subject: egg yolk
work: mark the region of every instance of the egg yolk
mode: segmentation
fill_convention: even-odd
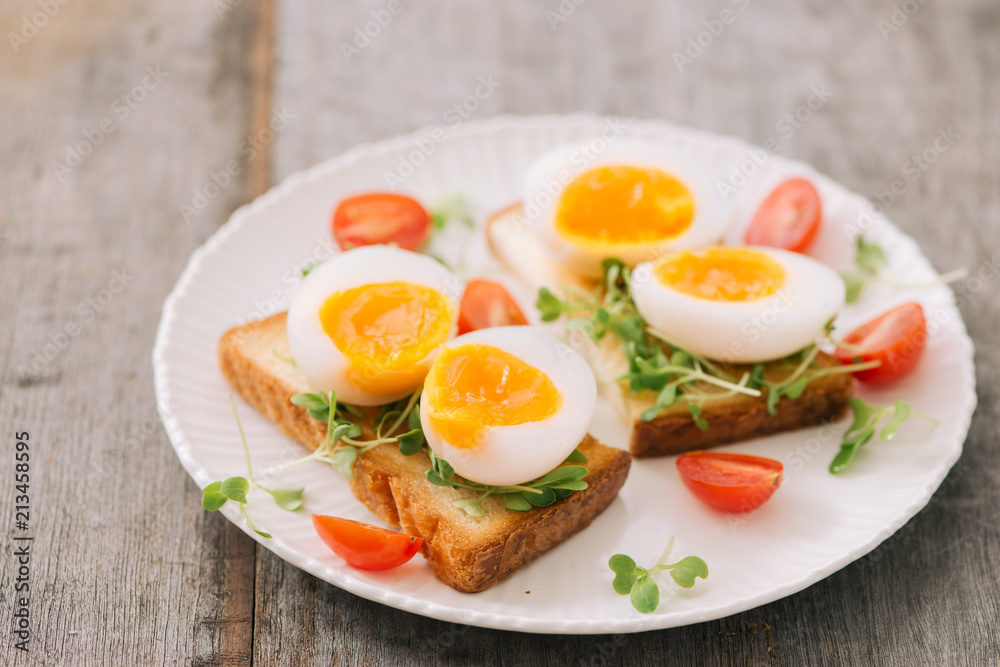
[[[447,339],[451,328],[453,309],[445,295],[431,287],[401,282],[367,285],[335,293],[324,302],[319,314],[323,329],[349,362],[347,377],[351,384],[361,390],[377,396],[395,394],[417,388],[428,370],[418,364]]]
[[[688,251],[677,252],[659,261],[653,268],[655,276],[662,284],[684,294],[704,299],[720,301],[750,301],[770,296],[783,286],[785,279],[785,270],[779,262],[765,253],[742,248],[710,248],[698,254]]]
[[[555,225],[560,234],[571,240],[600,246],[613,244],[657,242],[673,238],[688,230],[694,218],[695,202],[693,195],[683,183],[659,169],[627,166],[604,166],[587,171],[568,184],[561,197],[555,216]]]
[[[424,395],[431,424],[443,440],[455,447],[470,449],[483,443],[489,427],[509,426],[540,421],[554,415],[562,406],[562,396],[545,373],[506,351],[485,344],[466,344],[442,351],[425,382]]]

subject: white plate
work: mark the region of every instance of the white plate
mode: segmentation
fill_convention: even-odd
[[[437,580],[421,557],[394,571],[374,574],[354,570],[332,555],[314,533],[308,512],[375,520],[352,496],[345,481],[324,464],[312,463],[282,472],[275,484],[306,487],[307,511],[284,513],[258,490],[250,496],[249,511],[259,525],[275,534],[271,541],[246,532],[283,559],[339,587],[380,603],[447,621],[510,630],[568,634],[633,632],[677,626],[728,616],[800,591],[871,551],[926,504],[960,454],[976,399],[971,343],[947,287],[917,289],[872,288],[839,318],[843,332],[896,304],[913,299],[923,303],[932,331],[925,357],[914,374],[883,392],[860,390],[871,401],[888,403],[900,398],[941,421],[935,428],[912,418],[894,441],[868,443],[848,472],[836,478],[826,471],[845,424],[802,430],[722,448],[777,458],[785,463],[786,477],[776,497],[751,516],[720,515],[697,502],[680,484],[672,458],[636,461],[621,495],[592,526],[491,590],[473,595],[458,593]],[[664,142],[702,154],[726,180],[735,164],[751,170],[747,143],[659,122],[574,115],[496,118],[445,130],[432,140],[430,129],[355,149],[293,177],[241,210],[194,254],[165,305],[154,352],[156,391],[162,418],[181,462],[199,486],[233,475],[245,475],[245,463],[229,405],[230,390],[216,366],[216,341],[232,326],[285,308],[303,264],[330,252],[328,221],[333,205],[349,193],[386,188],[386,172],[398,171],[404,162],[421,163],[399,188],[427,199],[463,191],[480,217],[519,198],[521,176],[535,157],[553,146],[598,134],[623,122],[623,136]],[[852,255],[846,228],[856,226],[868,202],[806,166],[772,155],[737,194],[740,210],[751,210],[773,180],[789,173],[805,174],[818,186],[824,201],[825,225],[815,255],[840,269],[849,266]],[[699,555],[709,563],[710,577],[686,592],[661,576],[664,597],[656,614],[641,615],[611,589],[607,559],[616,552],[628,553],[641,564],[654,564],[671,535],[676,536],[675,556]],[[861,224],[867,235],[888,249],[892,272],[903,279],[927,279],[934,272],[914,241],[879,215]],[[257,471],[305,452],[245,404],[239,403]],[[456,229],[438,241],[438,251],[452,255],[465,244],[467,265],[479,274],[500,272],[480,239]],[[605,405],[594,418],[593,432],[609,444],[626,447],[620,425]],[[223,513],[247,530],[230,502]]]

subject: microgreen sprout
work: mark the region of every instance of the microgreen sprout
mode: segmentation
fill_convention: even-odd
[[[454,469],[447,461],[436,456],[428,449],[432,467],[426,473],[427,479],[435,485],[476,491],[479,495],[469,498],[461,498],[453,501],[454,506],[475,517],[484,516],[485,510],[482,503],[491,496],[501,497],[505,508],[516,511],[527,511],[535,507],[544,507],[552,504],[557,500],[569,496],[572,492],[586,489],[588,485],[583,479],[590,471],[583,465],[563,465],[534,480],[520,485],[502,486],[492,486],[470,481],[456,475]],[[577,448],[566,460],[567,463],[586,463],[588,458]]]
[[[443,230],[450,222],[459,222],[470,228],[475,225],[468,203],[462,193],[439,199],[430,211],[431,224],[434,230]]]
[[[419,399],[422,392],[418,390],[408,397],[382,407],[374,423],[374,438],[360,439],[364,433],[362,426],[354,420],[368,419],[366,413],[359,407],[338,402],[333,391],[325,393],[300,393],[291,398],[292,403],[306,409],[312,418],[327,425],[327,435],[322,444],[312,453],[300,459],[272,468],[268,472],[274,472],[311,461],[321,461],[329,464],[345,479],[353,479],[353,462],[361,455],[382,444],[397,444],[403,455],[411,455],[420,451],[425,442],[419,419]],[[404,423],[407,430],[401,433]]]
[[[855,372],[879,364],[874,362],[846,365],[824,366],[816,363],[821,344],[829,343],[830,323],[819,341],[782,361],[787,366],[796,365],[780,379],[769,379],[764,376],[765,365],[761,364],[735,371],[726,369],[706,358],[685,349],[665,333],[648,326],[636,308],[631,291],[631,271],[620,260],[608,259],[603,262],[603,278],[593,293],[570,292],[561,299],[545,287],[540,290],[536,305],[544,322],[565,317],[567,329],[583,331],[597,343],[610,333],[618,339],[628,360],[628,372],[617,380],[627,382],[632,392],[655,391],[657,395],[653,406],[643,411],[639,419],[650,422],[678,403],[685,404],[699,430],[706,430],[710,424],[701,416],[705,401],[740,394],[752,397],[767,395],[767,409],[773,415],[781,397],[796,399],[803,394],[809,382],[827,375]]]
[[[247,465],[247,477],[236,476],[228,478],[220,482],[214,482],[205,487],[203,491],[202,507],[209,511],[217,511],[229,501],[237,503],[248,527],[263,537],[270,539],[271,535],[261,530],[254,524],[246,510],[250,488],[255,487],[269,494],[279,507],[288,511],[296,511],[303,506],[302,494],[305,488],[269,489],[256,482],[253,474],[252,463],[244,430],[236,408],[235,400],[230,396],[232,408],[242,443]]]
[[[289,356],[285,356],[280,353],[275,349],[273,347],[272,351],[273,355],[278,359],[292,366],[297,368],[297,363],[293,357]]]
[[[809,346],[785,359],[786,363],[797,363],[793,370],[780,380],[769,380],[764,377],[764,364],[756,364],[751,371],[750,386],[767,388],[767,410],[769,414],[776,414],[776,407],[782,396],[793,400],[798,399],[804,392],[809,383],[822,377],[839,374],[851,373],[876,367],[882,363],[878,360],[848,364],[837,364],[829,366],[819,366],[814,363],[824,344],[841,345],[832,340],[833,320],[831,319],[826,325],[820,339]]]
[[[834,474],[842,472],[851,463],[859,449],[873,438],[877,431],[880,438],[887,441],[893,439],[899,429],[911,415],[917,416],[936,424],[936,420],[921,412],[913,410],[901,399],[891,406],[874,406],[857,397],[852,397],[848,403],[854,415],[854,421],[848,430],[844,433],[839,451],[831,463],[829,469]],[[881,422],[883,426],[879,432],[878,428]]]
[[[667,564],[663,562],[668,558],[675,539],[671,537],[663,554],[655,566],[648,568],[639,567],[632,558],[624,554],[616,554],[609,559],[608,565],[615,574],[612,584],[613,590],[622,595],[629,594],[633,608],[642,613],[653,613],[660,603],[660,590],[652,575],[656,572],[662,570],[668,571],[671,577],[679,586],[688,589],[693,587],[698,577],[705,579],[709,576],[708,567],[704,560],[695,556],[688,556],[675,563]]]
[[[899,287],[928,287],[945,284],[964,278],[969,274],[965,268],[961,268],[936,277],[932,280],[921,282],[905,282],[894,279],[886,272],[887,264],[886,255],[882,247],[877,244],[866,241],[863,235],[859,235],[856,241],[855,264],[857,271],[841,272],[846,288],[846,303],[853,303],[858,300],[864,287],[869,284],[881,284]]]

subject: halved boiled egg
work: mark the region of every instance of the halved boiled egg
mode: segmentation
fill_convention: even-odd
[[[714,247],[699,251],[678,251],[655,261],[639,265],[632,273],[632,290],[637,308],[648,324],[687,350],[708,358],[725,362],[753,363],[774,360],[798,351],[815,341],[844,304],[845,288],[841,277],[827,266],[804,255],[774,248],[754,247]]]
[[[540,236],[553,259],[580,275],[599,277],[603,258],[615,257],[632,266],[675,249],[698,247],[717,242],[722,236],[728,223],[729,212],[712,188],[713,179],[709,168],[694,156],[680,153],[663,146],[625,141],[604,143],[601,151],[591,145],[571,145],[553,151],[540,158],[527,173],[524,186],[523,214]]]
[[[297,364],[317,391],[335,391],[337,400],[356,405],[380,405],[400,399],[419,388],[440,346],[455,335],[461,285],[452,273],[432,258],[390,246],[366,246],[341,253],[311,271],[293,298],[288,314],[287,329],[291,350]]]
[[[422,429],[432,451],[449,462],[461,477],[487,485],[511,485],[527,482],[548,473],[565,460],[586,435],[596,400],[596,381],[588,365],[576,352],[543,330],[527,326],[508,326],[480,330],[459,336],[445,346],[428,373],[420,406]]]

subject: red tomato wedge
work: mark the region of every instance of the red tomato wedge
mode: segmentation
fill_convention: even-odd
[[[677,469],[686,487],[701,501],[722,512],[739,513],[755,510],[762,505],[771,497],[782,481],[783,466],[781,462],[769,458],[739,454],[696,451],[679,456],[676,462]]]
[[[409,561],[420,548],[424,539],[357,521],[324,515],[312,515],[313,523],[317,533],[331,550],[349,564],[357,568],[367,570],[388,570],[399,566]]]
[[[754,216],[746,232],[745,238],[746,244],[774,247],[797,252],[804,252],[816,236],[821,224],[821,202],[817,190],[809,181],[799,178],[795,178],[782,183],[773,190],[764,201]]]
[[[925,316],[922,308],[917,302],[907,302],[879,316],[851,332],[842,342],[851,347],[839,348],[835,351],[835,358],[846,364],[877,360],[881,361],[881,365],[875,368],[853,372],[854,376],[860,381],[873,384],[887,384],[898,380],[913,371],[925,351],[928,336]]]
[[[463,334],[468,332],[491,327],[511,325],[526,325],[528,321],[515,300],[501,284],[488,280],[474,279],[467,284],[461,300],[458,324],[458,333]]]
[[[403,249],[417,251],[427,240],[430,233],[430,216],[419,202],[408,196],[392,193],[369,193],[344,199],[335,209],[332,220],[333,236],[342,249],[370,245],[394,243]]]

